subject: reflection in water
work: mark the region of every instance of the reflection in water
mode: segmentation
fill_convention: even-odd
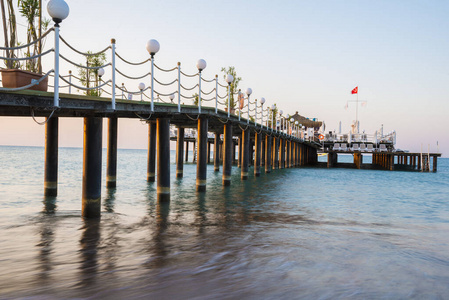
[[[98,271],[98,259],[97,255],[98,249],[98,245],[100,241],[100,226],[101,218],[97,218],[95,219],[84,219],[84,227],[82,228],[83,232],[81,236],[80,243],[81,264],[79,268],[81,269],[79,284],[81,288],[89,287],[90,286],[95,285]]]
[[[168,218],[170,211],[170,202],[158,202],[156,209],[156,227],[154,233],[153,239],[154,245],[153,250],[155,259],[153,263],[155,267],[161,267],[165,264],[166,260],[165,259],[169,251],[167,248],[165,238],[165,232],[169,227],[169,223]]]
[[[56,201],[56,197],[50,196],[45,196],[43,199],[43,201],[44,207],[42,212],[48,214],[54,214],[57,208]]]
[[[39,267],[41,271],[37,274],[39,282],[46,281],[50,278],[51,271],[53,270],[53,264],[51,259],[51,255],[53,251],[52,246],[54,239],[54,230],[57,225],[56,219],[54,218],[54,214],[56,210],[56,197],[45,196],[43,200],[44,207],[42,213],[40,221],[40,226],[39,230],[40,240],[38,244],[36,245],[39,249]]]
[[[206,193],[200,192],[202,193],[197,193],[197,198],[196,217],[195,224],[198,228],[198,232],[200,235],[204,233],[204,228],[206,224],[207,220],[206,213],[207,213],[206,204]]]
[[[107,192],[106,197],[104,201],[104,206],[105,210],[109,213],[113,213],[114,211],[114,206],[116,198],[115,197],[116,192],[116,188],[107,188]]]

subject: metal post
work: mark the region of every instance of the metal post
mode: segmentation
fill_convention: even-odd
[[[157,199],[159,202],[170,201],[170,122],[168,118],[158,118],[157,121]]]
[[[231,111],[230,102],[230,89],[231,83],[229,83],[228,86],[228,119],[230,116],[230,109]]]
[[[242,132],[242,134],[243,146],[241,166],[241,179],[245,180],[248,179],[248,175],[249,157],[249,153],[250,135],[250,131],[251,130],[247,129]]]
[[[249,111],[250,99],[250,95],[247,95],[248,104],[247,105],[247,124],[249,124],[249,118],[250,120],[249,115]]]
[[[279,149],[280,153],[280,164],[279,168],[281,169],[285,168],[285,139],[281,138],[280,139]]]
[[[207,118],[202,117],[198,119],[198,152],[197,167],[196,188],[198,192],[202,192],[206,190],[207,166],[207,142],[208,122]]]
[[[115,89],[115,84],[116,80],[115,75],[116,75],[115,56],[116,49],[115,46],[116,41],[115,39],[111,39],[112,49],[112,88],[111,92],[112,96],[111,97],[112,105],[112,109],[115,110],[116,108],[116,101],[115,96],[116,98]]]
[[[116,187],[117,162],[117,141],[118,125],[118,121],[117,117],[109,117],[108,120],[108,136],[107,159],[107,168],[106,183],[107,187],[112,187],[110,188]]]
[[[178,127],[177,138],[176,158],[176,177],[178,178],[182,178],[183,176],[183,161],[184,141],[184,135],[185,129],[181,127]]]
[[[215,89],[216,93],[215,98],[216,102],[215,100],[216,103],[215,104],[215,111],[216,115],[218,111],[218,106],[217,108],[218,102],[218,76],[216,73],[215,78],[216,85]]]
[[[215,131],[214,142],[214,171],[217,172],[219,171],[220,159],[219,151],[220,137],[220,133],[216,132]]]
[[[232,156],[232,149],[233,145],[232,136],[232,124],[228,123],[227,122],[224,126],[224,147],[223,168],[222,183],[224,186],[228,186],[231,184],[232,162],[233,157]]]
[[[151,112],[154,112],[154,55],[151,55],[151,108]]]
[[[277,137],[275,138],[274,139],[274,163],[273,167],[276,169],[279,169],[279,143],[280,139],[281,138]]]
[[[260,169],[261,155],[262,137],[263,139],[262,133],[257,133],[256,131],[255,138],[255,152],[254,169],[254,173],[255,177],[259,177],[260,175]]]
[[[242,158],[242,153],[243,149],[242,145],[243,137],[243,133],[242,131],[242,135],[238,137],[238,167],[241,168]]]
[[[178,62],[178,113],[182,112],[181,111],[181,64],[182,63]]]
[[[47,119],[45,126],[45,163],[44,186],[44,196],[57,196],[58,162],[58,127],[59,122],[58,117],[54,117]]]
[[[55,34],[55,46],[54,67],[54,73],[55,71],[54,78],[54,107],[59,107],[59,32],[60,28],[59,24],[56,23],[54,26]]]
[[[71,94],[71,88],[72,76],[72,72],[73,71],[69,70],[69,94]]]
[[[86,218],[91,218],[100,217],[101,211],[101,182],[102,160],[102,128],[103,122],[101,117],[84,117],[84,143],[83,166],[82,200],[82,216]]]
[[[148,146],[147,177],[147,181],[150,182],[154,182],[155,180],[156,158],[156,142],[157,138],[156,136],[157,128],[156,123],[152,122],[148,124]]]
[[[270,173],[271,171],[271,153],[272,155],[271,148],[272,144],[271,140],[271,136],[267,135],[266,134],[265,141],[265,171],[266,173]]]
[[[200,69],[199,74],[199,85],[198,102],[198,113],[201,114],[201,103],[202,105],[201,100],[201,84],[202,74]]]

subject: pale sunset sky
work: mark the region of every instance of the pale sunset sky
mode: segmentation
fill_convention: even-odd
[[[349,132],[351,122],[355,119],[355,105],[352,101],[346,111],[345,104],[356,99],[350,92],[354,87],[359,86],[359,101],[366,101],[368,105],[359,108],[360,129],[372,134],[384,124],[384,132],[397,131],[397,147],[419,153],[422,143],[425,151],[437,152],[437,140],[444,157],[449,157],[449,19],[449,1],[390,1],[347,0],[343,1],[265,1],[261,0],[237,1],[156,1],[148,0],[116,1],[66,0],[70,8],[70,15],[61,24],[61,35],[79,50],[96,52],[108,46],[111,38],[117,39],[117,53],[133,61],[141,61],[149,57],[144,45],[150,39],[157,39],[161,46],[154,61],[163,68],[173,68],[180,61],[184,71],[190,74],[196,72],[196,62],[200,57],[208,62],[202,76],[209,79],[219,74],[222,67],[234,66],[242,79],[240,87],[244,90],[251,86],[254,98],[265,97],[268,105],[275,103],[286,113],[292,114],[296,111],[307,117],[324,120],[327,130],[337,130],[341,120],[343,132]],[[44,146],[44,127],[34,123],[31,117],[21,118],[0,118],[0,145]],[[134,148],[145,149],[147,145],[147,127],[137,120],[119,120],[119,148]],[[82,147],[83,119],[64,119],[60,119],[59,146]],[[53,68],[51,59],[44,64],[44,71]],[[52,47],[53,41],[51,37],[46,42],[46,47]],[[61,72],[67,74],[69,66],[62,66]],[[25,32],[19,35],[19,40],[25,41]],[[26,24],[20,17],[18,23]],[[0,43],[5,45],[1,34]],[[46,7],[48,0],[42,0]]]

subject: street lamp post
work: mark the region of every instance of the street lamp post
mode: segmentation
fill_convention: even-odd
[[[97,73],[98,73],[100,83],[101,85],[101,77],[105,74],[105,70],[103,68],[99,68],[101,69],[98,69]],[[100,96],[100,88],[98,87],[99,85],[98,81],[97,84],[97,96]]]
[[[262,97],[260,101],[261,105],[261,128],[263,128],[263,116],[264,112],[263,110],[263,106],[265,102],[266,101],[264,97]]]
[[[206,68],[207,64],[205,60],[203,59],[199,59],[196,65],[199,71],[199,85],[198,102],[198,112],[201,113],[201,88],[202,74],[202,70],[204,70]]]
[[[145,85],[142,81],[141,83],[139,83],[138,87],[141,92],[141,101],[143,101],[143,90],[145,89]]]
[[[54,79],[54,106],[59,108],[59,29],[59,25],[69,14],[69,7],[67,3],[63,0],[51,0],[47,6],[47,10],[49,14],[52,18],[55,23],[54,27],[55,33],[55,47],[54,66],[54,70],[55,74]]]
[[[248,105],[246,106],[248,106],[247,109],[247,124],[249,124],[249,111],[250,97],[251,93],[252,95],[252,90],[251,88],[247,88],[246,92],[247,96]]]
[[[272,123],[271,130],[273,133],[274,129],[274,125],[275,127],[274,122],[275,118],[274,111],[276,107],[274,104],[271,107],[271,117],[272,121],[271,119]]]
[[[230,74],[229,73],[226,77],[226,81],[228,84],[228,106],[227,104],[228,112],[228,119],[230,116],[230,111],[231,107],[230,106],[230,91],[231,85],[234,79],[234,77]]]
[[[147,50],[151,56],[151,112],[155,111],[154,110],[154,55],[158,52],[160,48],[160,44],[157,40],[151,39],[146,44],[146,48]]]

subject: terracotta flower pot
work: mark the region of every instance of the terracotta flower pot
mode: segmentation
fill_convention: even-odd
[[[2,75],[2,84],[4,88],[16,88],[25,86],[30,84],[34,80],[39,80],[43,75],[27,71],[16,69],[5,69],[1,70]],[[38,84],[27,89],[42,91],[47,91],[48,87],[48,76]]]
[[[235,114],[235,110],[236,109],[232,108],[231,107],[230,114]],[[225,108],[226,113],[228,110],[228,108]]]

